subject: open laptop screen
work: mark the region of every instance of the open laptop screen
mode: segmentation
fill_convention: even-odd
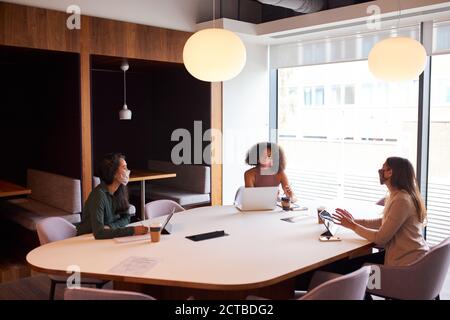
[[[164,230],[169,222],[170,220],[173,216],[175,212],[175,209],[172,210],[172,211],[167,217],[162,226],[162,229],[160,230]]]

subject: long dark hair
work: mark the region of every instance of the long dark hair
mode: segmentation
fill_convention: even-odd
[[[120,160],[123,159],[125,160],[125,155],[118,153],[111,153],[104,156],[99,165],[97,171],[101,181],[108,185],[112,184],[114,181],[116,173],[120,165]],[[118,207],[118,211],[123,212],[128,210],[130,206],[129,202],[129,198],[128,191],[127,187],[122,184],[121,183],[119,187],[114,194],[114,198],[116,199]]]
[[[278,173],[284,171],[286,166],[286,159],[285,154],[282,148],[278,144],[269,142],[261,142],[251,147],[247,152],[245,160],[246,164],[253,166],[260,166],[260,161],[259,156],[262,154],[263,150],[271,150],[274,161],[278,161]]]
[[[396,188],[400,190],[406,191],[410,196],[415,206],[418,213],[419,221],[423,223],[426,219],[427,213],[425,205],[420,193],[419,189],[413,166],[409,160],[404,158],[398,157],[391,157],[386,160],[386,162],[389,168],[392,169],[391,185]]]

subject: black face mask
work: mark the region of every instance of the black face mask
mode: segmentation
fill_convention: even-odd
[[[384,174],[385,170],[384,169],[380,169],[379,171],[378,169],[380,184],[383,185],[384,185],[387,179],[384,178]]]

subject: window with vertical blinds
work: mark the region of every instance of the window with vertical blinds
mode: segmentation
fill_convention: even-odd
[[[271,46],[270,51],[270,67],[278,70],[278,141],[286,149],[289,160],[288,174],[299,195],[308,198],[348,198],[372,203],[383,196],[385,189],[380,186],[373,171],[387,156],[396,155],[407,157],[414,165],[416,161],[418,110],[418,80],[397,84],[387,83],[373,79],[367,69],[367,58],[374,45],[379,41],[393,35],[407,36],[420,40],[420,25],[395,30],[391,30]],[[434,22],[431,90],[430,143],[427,202],[428,214],[427,241],[433,245],[450,236],[450,166],[448,162],[450,152],[450,21]],[[315,155],[329,152],[335,156],[332,163],[318,163]]]
[[[354,61],[367,59],[372,48],[378,42],[393,35],[406,36],[419,40],[420,36],[420,27],[417,25],[398,29],[386,30],[374,32],[356,34],[349,36],[315,40],[315,41],[298,42],[279,45],[270,46],[270,65],[273,69],[330,63]]]
[[[450,53],[450,21],[444,21],[442,22],[438,22],[434,24],[434,28],[433,37],[434,38],[433,45],[433,54],[448,53]]]
[[[434,24],[433,41],[432,73],[431,80],[431,99],[430,122],[430,142],[428,188],[427,206],[429,223],[427,229],[427,239],[429,243],[435,244],[450,236],[450,165],[448,161],[450,154],[450,39],[450,21],[439,22]]]

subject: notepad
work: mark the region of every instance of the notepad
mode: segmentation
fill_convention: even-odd
[[[295,223],[305,219],[310,217],[308,216],[310,215],[299,215],[297,216],[296,216],[284,218],[280,219],[283,221],[291,223]]]
[[[288,210],[285,211],[304,211],[308,210],[308,207],[302,207],[297,204],[293,203],[291,204],[291,208]],[[279,204],[276,205],[281,208],[282,208],[282,206],[280,202]]]
[[[157,264],[157,260],[152,258],[144,257],[132,257],[127,258],[109,270],[109,272],[117,274],[136,275],[142,275],[146,273]]]
[[[150,241],[150,234],[144,234],[146,235],[130,236],[126,237],[114,238],[114,240],[118,243],[124,243],[140,241]]]

